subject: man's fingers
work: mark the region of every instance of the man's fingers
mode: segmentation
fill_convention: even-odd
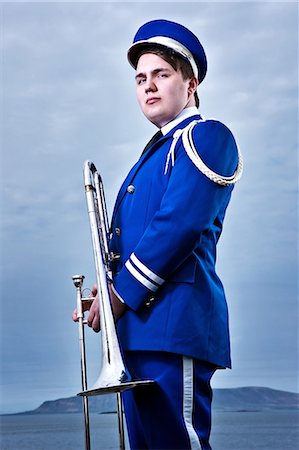
[[[100,326],[99,305],[97,295],[98,289],[97,291],[97,286],[98,285],[94,284],[91,290],[91,297],[95,297],[89,301],[86,301],[82,302],[82,308],[83,312],[90,310],[87,319],[87,325],[92,328],[95,332],[99,332],[100,330]],[[72,314],[72,320],[76,322],[78,321],[78,314],[77,309],[75,309]]]
[[[100,330],[100,323],[98,317],[96,320],[95,318],[92,324],[92,328],[94,332],[98,333]]]
[[[97,299],[95,299],[95,300],[92,304],[90,310],[87,320],[87,323],[89,327],[93,327],[91,328],[96,332],[100,331],[100,324],[99,311],[99,307]]]
[[[91,289],[92,296],[95,297],[97,294],[98,293],[97,284],[94,284]]]
[[[77,309],[75,309],[72,314],[72,320],[76,322],[78,321],[77,313]]]

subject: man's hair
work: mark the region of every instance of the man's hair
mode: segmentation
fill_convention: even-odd
[[[194,74],[191,65],[182,57],[178,53],[173,50],[169,48],[161,47],[161,48],[156,45],[151,46],[147,46],[138,54],[138,59],[144,54],[150,53],[159,56],[168,63],[170,64],[175,71],[181,71],[183,79],[184,80],[190,79],[194,77]],[[194,94],[196,105],[196,107],[199,107],[199,98],[196,90]]]

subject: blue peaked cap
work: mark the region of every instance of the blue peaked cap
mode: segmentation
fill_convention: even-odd
[[[130,64],[136,69],[140,52],[149,46],[156,45],[159,47],[166,47],[172,49],[189,62],[193,70],[193,72],[199,83],[203,81],[207,71],[207,61],[204,49],[196,36],[189,30],[185,27],[175,22],[164,20],[153,20],[142,25],[137,32],[135,36],[132,44],[128,51],[128,59]]]

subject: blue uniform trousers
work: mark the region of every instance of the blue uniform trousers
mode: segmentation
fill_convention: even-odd
[[[152,379],[157,382],[152,386],[139,387],[123,392],[124,408],[131,450],[192,450],[211,450],[209,439],[211,427],[211,411],[212,391],[210,385],[210,380],[217,367],[208,363],[173,353],[149,351],[127,351],[124,356],[128,369],[134,377],[142,379]]]

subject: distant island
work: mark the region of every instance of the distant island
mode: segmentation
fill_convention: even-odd
[[[253,411],[290,409],[299,410],[299,394],[262,387],[239,387],[241,388],[219,389],[213,389],[213,408],[217,411]],[[63,398],[51,401],[45,401],[37,408],[33,410],[22,412],[16,414],[47,414],[78,413],[82,413],[82,397],[74,396],[73,397]],[[89,412],[94,413],[102,414],[116,412],[116,400],[115,395],[103,395],[89,398]]]

